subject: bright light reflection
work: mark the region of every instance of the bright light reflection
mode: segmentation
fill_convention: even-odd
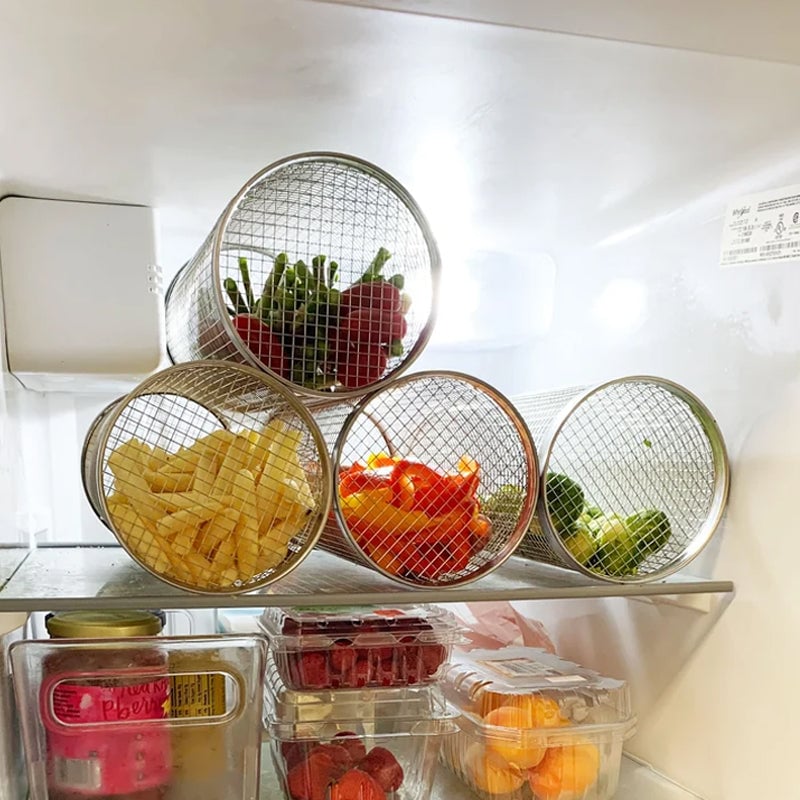
[[[630,279],[614,279],[606,286],[592,304],[592,314],[597,321],[609,330],[622,333],[636,330],[643,322],[645,317],[647,304],[647,290],[642,282]]]

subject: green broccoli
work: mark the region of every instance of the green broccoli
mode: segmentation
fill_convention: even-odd
[[[502,486],[495,492],[488,496],[482,503],[482,512],[491,518],[498,515],[505,514],[516,516],[521,512],[525,499],[525,494],[522,488],[511,484],[507,484]]]
[[[591,566],[609,575],[620,576],[635,574],[641,564],[647,557],[665,545],[671,534],[669,521],[664,513],[655,509],[640,511],[623,519],[616,515],[595,519],[589,526],[598,541],[598,549],[591,559]]]
[[[546,477],[545,497],[550,518],[557,532],[562,536],[566,536],[573,532],[576,524],[584,509],[585,497],[582,488],[573,480],[566,475],[554,473],[548,473]]]
[[[574,532],[563,538],[563,544],[575,559],[582,564],[587,564],[594,555],[598,547],[597,541],[588,526],[580,522],[575,525]]]
[[[644,557],[658,551],[664,547],[672,535],[671,525],[668,518],[664,512],[656,509],[649,509],[640,511],[627,517],[625,521],[632,535],[637,541],[638,549]]]

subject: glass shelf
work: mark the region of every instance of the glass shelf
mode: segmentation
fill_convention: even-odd
[[[396,584],[377,573],[320,551],[313,552],[292,574],[256,593],[234,596],[191,594],[163,583],[139,567],[117,546],[80,547],[54,546],[35,549],[11,548],[0,549],[0,612],[94,609],[100,601],[105,608],[212,608],[257,607],[292,604],[303,605],[399,604],[421,602],[473,602],[483,600],[519,600],[612,597],[616,596],[641,597],[731,593],[733,582],[674,576],[662,582],[640,585],[601,584],[572,572],[513,558],[492,574],[464,587],[447,589],[415,589]]]

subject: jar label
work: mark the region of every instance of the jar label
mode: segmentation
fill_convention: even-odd
[[[52,788],[90,795],[119,795],[132,793],[166,784],[169,780],[171,769],[170,734],[167,725],[147,725],[152,721],[170,717],[170,680],[164,677],[146,682],[112,686],[99,686],[59,683],[52,691],[52,720],[48,721],[48,743]],[[76,725],[74,732],[63,726]]]
[[[171,714],[172,718],[213,717],[225,715],[226,708],[225,675],[218,673],[200,673],[198,674],[187,674],[173,675],[171,681]]]

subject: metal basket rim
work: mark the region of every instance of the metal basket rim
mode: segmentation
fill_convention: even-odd
[[[654,582],[672,575],[685,567],[695,559],[708,544],[723,518],[730,490],[730,465],[727,450],[721,430],[709,408],[688,388],[672,380],[653,375],[639,374],[610,379],[580,390],[576,396],[567,401],[551,423],[544,438],[544,456],[541,462],[540,491],[537,516],[551,546],[571,569],[602,582],[621,584],[637,584]],[[627,383],[644,383],[659,386],[685,402],[700,424],[710,446],[714,468],[714,492],[710,511],[699,530],[680,555],[664,567],[644,575],[624,576],[605,575],[591,570],[574,558],[551,523],[546,497],[547,473],[556,440],[575,411],[589,398],[613,386]]]
[[[121,536],[104,521],[112,519],[104,492],[100,492],[101,513],[90,503],[94,511],[112,532],[120,545],[137,564],[159,580],[176,588],[196,594],[215,596],[232,596],[253,592],[270,585],[287,576],[303,562],[317,544],[330,513],[333,495],[332,467],[328,449],[320,430],[308,409],[296,396],[269,374],[249,366],[220,360],[196,360],[172,365],[150,375],[129,392],[111,403],[94,420],[85,439],[82,454],[82,468],[85,462],[87,444],[91,434],[99,424],[106,425],[97,442],[97,453],[92,466],[93,477],[102,486],[103,462],[102,457],[115,424],[124,410],[135,399],[146,394],[141,389],[162,376],[184,369],[202,367],[240,371],[262,382],[281,396],[302,420],[311,434],[317,448],[323,475],[328,477],[322,481],[321,502],[317,512],[319,521],[315,531],[305,541],[302,549],[291,563],[282,562],[268,577],[246,586],[215,590],[191,586],[156,572],[135,555]],[[171,394],[166,392],[151,392],[150,394]],[[85,489],[85,467],[82,471]]]
[[[342,398],[359,397],[387,385],[405,372],[421,354],[431,337],[435,326],[441,273],[441,256],[429,223],[413,197],[399,181],[377,165],[358,157],[333,151],[308,151],[285,157],[273,162],[252,176],[239,190],[225,208],[214,226],[212,236],[211,265],[217,279],[213,281],[213,295],[221,323],[230,340],[247,364],[273,377],[296,394],[311,398]],[[227,313],[219,277],[219,266],[223,240],[229,223],[241,201],[253,187],[267,177],[291,165],[308,162],[327,162],[341,164],[360,171],[375,178],[392,191],[403,203],[419,227],[426,245],[430,261],[431,287],[431,306],[428,318],[410,351],[403,356],[400,364],[378,381],[360,389],[326,391],[304,387],[267,370],[241,340]],[[185,267],[184,265],[173,280],[167,293]]]
[[[332,508],[338,527],[355,550],[374,570],[397,583],[416,588],[447,588],[463,586],[478,580],[496,569],[511,557],[524,539],[537,508],[537,499],[540,493],[540,473],[537,449],[527,424],[521,414],[506,396],[490,384],[469,374],[450,370],[426,370],[405,375],[362,397],[348,414],[332,447],[332,474],[334,489],[332,500]],[[514,531],[498,555],[497,559],[471,574],[444,584],[424,584],[400,577],[385,570],[368,557],[352,535],[341,510],[338,495],[340,457],[346,440],[359,416],[367,413],[367,407],[373,399],[384,392],[418,380],[436,377],[442,377],[460,381],[480,389],[498,404],[515,426],[523,445],[531,489],[528,493]]]

